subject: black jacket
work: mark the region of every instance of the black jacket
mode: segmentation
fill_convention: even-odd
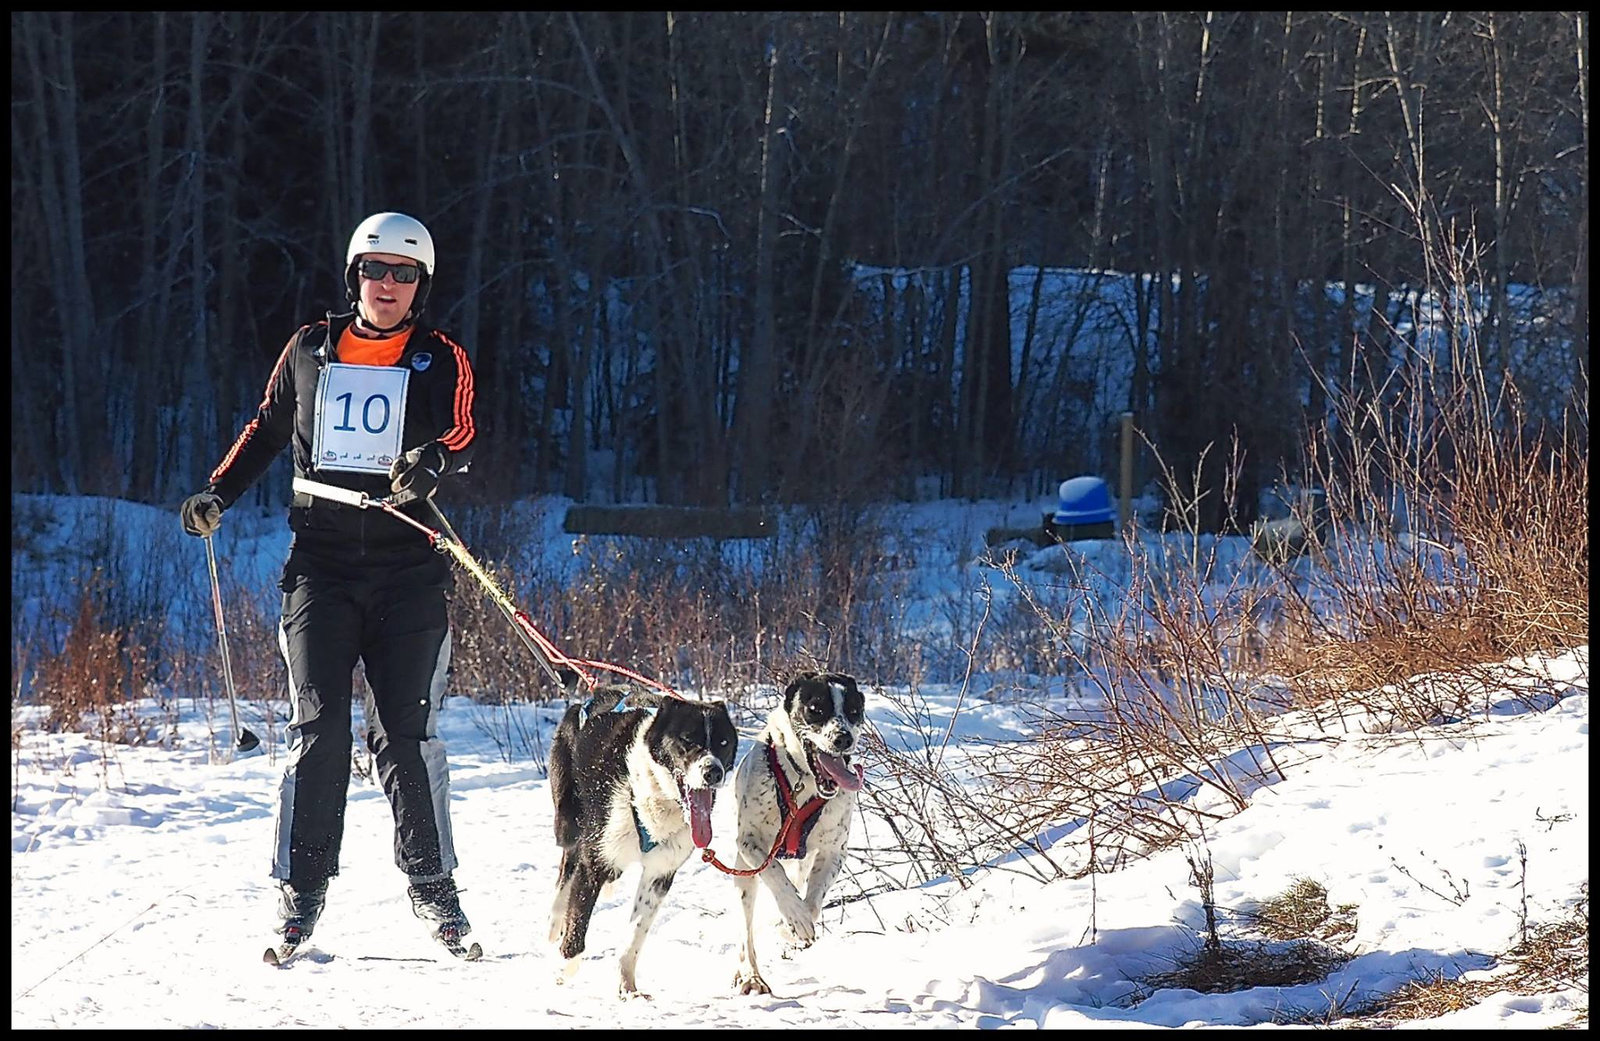
[[[316,469],[313,458],[315,400],[320,368],[335,360],[340,337],[354,319],[354,314],[330,315],[326,319],[300,328],[289,340],[278,359],[255,417],[247,424],[210,478],[209,488],[229,507],[263,474],[286,443],[292,440],[294,475],[363,492],[376,499],[391,494],[387,475]],[[288,571],[316,569],[336,574],[373,575],[438,559],[442,567],[426,569],[448,575],[448,560],[435,553],[423,533],[378,509],[363,509],[297,493],[288,515],[294,537]],[[404,451],[436,440],[444,450],[445,474],[464,470],[476,447],[477,429],[474,414],[474,376],[465,350],[438,331],[418,324],[395,365],[410,368],[402,446]],[[424,502],[414,502],[401,509],[433,529],[438,526]]]

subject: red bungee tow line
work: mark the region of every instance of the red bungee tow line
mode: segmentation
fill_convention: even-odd
[[[366,493],[296,476],[293,481],[293,491],[364,509],[377,508],[406,523],[426,536],[435,550],[448,553],[477,580],[504,615],[550,679],[570,696],[573,687],[561,676],[563,668],[576,675],[583,686],[591,690],[599,684],[591,670],[604,670],[624,676],[675,697],[682,697],[668,686],[619,665],[587,659],[575,659],[561,652],[532,622],[467,550],[464,544],[430,497],[423,500],[443,530],[434,530],[401,511],[398,507],[418,498],[403,492],[387,498],[373,498]],[[780,828],[772,848],[759,867],[751,869],[737,869],[723,864],[710,847],[702,849],[702,860],[729,875],[748,876],[759,874],[770,864],[798,817],[794,814]]]
[[[513,602],[493,578],[473,557],[431,498],[423,499],[443,531],[430,528],[397,508],[417,498],[403,492],[388,498],[374,498],[363,492],[296,476],[293,482],[294,491],[363,509],[377,508],[413,527],[426,536],[435,550],[448,553],[482,586],[507,619],[549,678],[564,691],[571,692],[571,685],[562,674],[563,668],[577,677],[586,688],[594,688],[599,683],[591,669],[613,672],[674,696],[680,696],[665,685],[622,666],[594,660],[573,658],[560,651]]]

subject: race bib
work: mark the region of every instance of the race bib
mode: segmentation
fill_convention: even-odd
[[[410,370],[396,367],[330,363],[320,373],[315,405],[313,453],[317,469],[386,474],[401,451],[407,389]]]

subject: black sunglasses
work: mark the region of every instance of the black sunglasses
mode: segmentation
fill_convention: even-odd
[[[417,265],[387,263],[373,259],[365,259],[359,262],[358,269],[361,276],[372,281],[379,281],[392,272],[395,282],[402,284],[409,284],[417,281],[420,275],[420,269]]]

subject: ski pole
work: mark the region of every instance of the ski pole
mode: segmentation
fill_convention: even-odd
[[[216,562],[211,534],[206,534],[205,541],[210,578],[214,616],[217,629],[233,732],[236,736],[236,752],[248,752],[259,745],[259,738],[248,729],[240,726],[236,705],[235,691]]]

